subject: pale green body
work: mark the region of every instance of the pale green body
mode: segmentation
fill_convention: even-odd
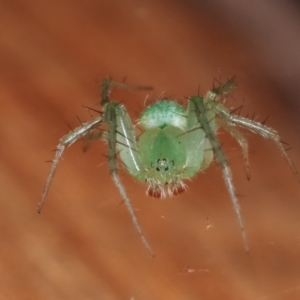
[[[147,194],[156,197],[163,197],[167,194],[176,195],[185,190],[184,180],[191,178],[208,167],[214,158],[221,168],[226,186],[235,211],[242,234],[246,251],[249,251],[248,244],[238,200],[236,196],[228,160],[216,135],[217,127],[222,127],[227,131],[238,141],[242,150],[247,177],[250,179],[250,167],[248,157],[248,142],[237,127],[242,127],[273,141],[299,180],[299,174],[281,143],[281,139],[276,131],[258,122],[231,113],[224,105],[227,95],[235,88],[234,76],[223,85],[215,86],[203,96],[190,96],[187,109],[171,100],[160,100],[146,108],[141,116],[139,124],[143,130],[142,135],[136,135],[130,118],[124,106],[119,103],[110,99],[110,92],[112,87],[146,90],[150,87],[131,86],[127,84],[114,81],[108,78],[103,80],[102,85],[101,103],[103,110],[98,117],[76,128],[61,138],[47,180],[38,210],[40,213],[57,166],[66,147],[84,137],[91,139],[106,138],[108,145],[108,159],[109,169],[113,180],[131,216],[133,223],[150,255],[154,256],[153,252],[143,233],[135,214],[134,210],[118,175],[117,155],[119,155],[122,162],[129,173],[138,180],[148,184]],[[107,130],[94,132],[104,124]]]
[[[117,134],[117,146],[122,161],[125,165],[128,172],[137,179],[148,184],[148,194],[155,197],[164,197],[167,193],[170,195],[175,195],[185,190],[184,179],[189,179],[198,173],[198,172],[207,168],[213,159],[213,151],[209,141],[205,136],[204,132],[199,124],[195,111],[194,101],[203,101],[203,98],[196,96],[195,99],[190,101],[186,109],[182,106],[173,101],[165,100],[161,100],[149,106],[141,115],[140,124],[144,131],[137,141],[131,121],[124,107],[119,105],[117,121],[119,134]],[[206,118],[210,121],[210,125],[215,131],[217,128],[213,110],[208,110]]]

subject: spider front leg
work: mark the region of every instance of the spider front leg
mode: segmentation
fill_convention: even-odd
[[[105,107],[104,116],[103,114],[104,122],[108,124],[107,134],[109,167],[110,173],[115,184],[119,191],[128,211],[129,211],[132,221],[142,240],[145,247],[151,256],[154,257],[154,254],[149,244],[144,235],[141,227],[134,212],[133,208],[118,174],[117,159],[117,155],[119,154],[122,162],[125,166],[126,170],[133,176],[137,178],[143,175],[143,170],[139,154],[136,143],[136,139],[131,120],[124,106],[114,101],[110,101],[110,91],[111,87],[131,88],[142,89],[150,89],[150,87],[129,86],[123,83],[116,82],[110,79],[105,79],[102,83],[102,100],[101,104]]]
[[[52,163],[51,169],[46,181],[46,184],[43,192],[41,201],[38,205],[38,213],[41,213],[42,208],[44,204],[49,188],[59,162],[66,147],[70,146],[71,145],[79,139],[83,137],[87,134],[94,128],[99,127],[102,123],[102,116],[99,116],[93,120],[85,123],[81,126],[76,128],[63,137],[61,138],[60,142],[57,147],[55,157]]]
[[[228,160],[225,154],[219,141],[216,136],[215,131],[217,130],[217,126],[218,125],[214,124],[215,120],[215,111],[207,108],[207,104],[204,101],[203,97],[199,96],[192,96],[190,99],[194,106],[195,111],[194,112],[199,124],[201,128],[205,134],[205,138],[209,141],[212,150],[217,162],[222,168],[223,176],[235,211],[241,231],[245,249],[246,249],[246,252],[249,252],[248,240],[247,239],[242,216],[238,200],[235,194],[235,190],[232,178],[231,170],[228,163]]]
[[[154,254],[149,244],[144,235],[141,227],[139,224],[130,200],[128,197],[118,174],[117,159],[117,155],[118,153],[127,170],[133,177],[138,177],[142,170],[139,154],[136,144],[136,138],[133,130],[132,123],[125,107],[116,102],[109,102],[106,106],[104,117],[105,121],[108,125],[107,135],[108,147],[109,169],[113,180],[120,193],[123,200],[130,214],[133,223],[141,238],[144,245],[153,258]]]

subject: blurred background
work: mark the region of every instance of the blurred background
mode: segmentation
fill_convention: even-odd
[[[250,255],[245,253],[239,228],[223,180],[220,168],[215,164],[192,180],[187,191],[179,197],[162,200],[145,197],[146,187],[123,172],[119,172],[144,232],[156,255],[154,259],[150,258],[109,175],[106,157],[106,144],[101,141],[91,143],[87,152],[83,152],[84,143],[79,142],[67,150],[58,168],[41,216],[36,211],[50,167],[45,161],[52,159],[58,140],[72,128],[96,116],[95,112],[84,110],[83,105],[99,109],[100,81],[106,76],[136,84],[154,86],[152,92],[115,91],[113,98],[125,104],[133,120],[137,120],[144,106],[164,94],[185,102],[187,97],[198,92],[204,93],[212,87],[214,77],[223,82],[235,74],[239,86],[230,99],[229,107],[244,105],[241,114],[262,121],[269,116],[266,124],[278,130],[283,140],[292,146],[289,155],[300,169],[299,113],[300,107],[300,21],[299,4],[295,1],[204,1],[182,0],[152,1],[88,0],[84,1],[54,0],[0,0],[0,101],[1,105],[0,132],[1,145],[0,154],[0,299],[147,299],[259,299],[263,300],[296,299],[300,298],[300,186],[273,143],[249,132],[245,133],[250,145],[251,180],[247,182],[240,150],[236,142],[221,130],[219,135],[230,162],[250,244]]]

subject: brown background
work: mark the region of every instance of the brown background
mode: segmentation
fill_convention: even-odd
[[[0,136],[1,143],[0,156],[0,299],[240,299],[300,299],[300,187],[273,144],[249,133],[252,180],[248,182],[244,173],[240,149],[232,139],[223,133],[219,135],[230,159],[251,249],[250,256],[244,252],[241,236],[219,168],[214,164],[190,183],[188,191],[180,197],[159,200],[145,197],[145,187],[121,171],[121,176],[147,238],[155,251],[156,257],[151,259],[141,243],[119,194],[109,176],[105,157],[107,145],[100,141],[92,144],[86,153],[82,152],[83,143],[79,142],[66,152],[56,174],[42,214],[38,215],[36,210],[50,166],[44,161],[52,159],[54,149],[60,137],[79,124],[77,115],[83,122],[96,115],[83,109],[82,104],[99,109],[99,83],[107,74],[121,81],[125,76],[128,82],[155,86],[152,93],[116,92],[114,97],[126,105],[133,119],[137,120],[147,94],[149,102],[164,93],[179,99],[210,88],[214,77],[225,79],[236,73],[239,87],[230,103],[236,106],[245,103],[242,114],[254,113],[261,122],[269,115],[268,125],[278,129],[283,139],[294,147],[288,152],[300,169],[299,115],[300,49],[300,31],[298,8],[293,2],[251,1],[251,6],[240,1],[133,1],[7,0],[0,0],[0,99],[1,103]]]

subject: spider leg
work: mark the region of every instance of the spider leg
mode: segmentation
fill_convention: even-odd
[[[228,163],[228,160],[223,150],[221,145],[216,136],[212,127],[210,126],[208,118],[206,117],[207,113],[207,110],[203,101],[203,97],[197,96],[193,96],[189,99],[195,104],[195,111],[198,121],[211,145],[213,151],[216,158],[217,163],[221,166],[225,183],[230,196],[233,207],[237,217],[243,240],[246,251],[248,254],[249,250],[248,242],[244,226],[244,222],[241,214],[241,210],[236,196],[232,178],[231,170]]]
[[[242,150],[243,157],[244,161],[244,163],[247,179],[250,180],[251,176],[249,158],[249,154],[248,149],[249,149],[247,140],[246,139],[240,131],[234,127],[228,124],[225,120],[221,119],[218,119],[218,124],[231,134],[238,142]]]
[[[299,173],[291,159],[288,155],[281,142],[280,137],[277,132],[273,129],[265,125],[255,121],[248,119],[244,117],[235,115],[231,115],[220,103],[216,108],[217,114],[229,124],[232,126],[238,126],[249,130],[255,133],[260,135],[265,138],[273,141],[280,152],[290,167],[294,174],[297,178],[300,183],[300,177]]]
[[[147,86],[143,86],[128,84],[124,82],[119,82],[114,80],[110,78],[106,78],[102,80],[101,87],[102,92],[101,93],[101,100],[102,98],[101,105],[104,106],[110,102],[110,96],[109,98],[112,89],[115,88],[125,89],[132,90],[152,90],[153,88],[154,87]]]
[[[155,257],[152,249],[150,245],[144,235],[141,227],[134,212],[131,202],[126,193],[122,183],[121,184],[120,178],[117,173],[118,172],[112,172],[112,178],[120,193],[122,198],[123,199],[127,209],[129,212],[133,223],[140,236],[143,243],[149,253],[151,257]]]
[[[116,102],[108,102],[106,107],[105,114],[105,120],[108,125],[107,135],[108,147],[109,169],[113,180],[120,193],[122,198],[131,217],[133,223],[145,247],[151,256],[154,257],[154,254],[150,246],[143,233],[142,229],[134,212],[131,202],[126,193],[122,183],[118,174],[117,159],[118,150],[120,150],[120,155],[123,160],[130,162],[131,167],[128,171],[130,172],[134,170],[138,172],[141,166],[140,165],[138,153],[136,149],[135,141],[131,126],[131,122],[125,109],[123,106]],[[130,160],[128,159],[130,155]]]
[[[133,223],[140,236],[145,247],[151,256],[154,257],[154,254],[149,244],[144,235],[141,227],[135,215],[134,210],[118,175],[117,160],[117,154],[119,149],[122,161],[126,163],[127,162],[129,167],[127,169],[130,174],[135,175],[141,172],[141,164],[135,141],[135,138],[130,118],[124,107],[118,103],[110,100],[110,92],[113,87],[132,89],[153,89],[150,87],[132,86],[127,84],[115,81],[110,78],[107,78],[102,81],[102,93],[101,95],[102,99],[101,104],[105,109],[104,117],[105,121],[108,125],[107,135],[108,147],[109,169],[113,180],[120,193],[130,215]]]
[[[195,112],[195,104],[193,101],[189,101],[186,115],[187,117],[187,126],[185,136],[184,135],[186,145],[187,153],[187,158],[185,168],[185,175],[188,179],[194,176],[201,170],[201,171],[207,168],[211,162],[213,158],[213,154],[210,150],[205,153],[206,140],[205,137],[205,133],[199,125]]]
[[[100,116],[90,121],[82,124],[81,126],[76,128],[60,139],[60,143],[58,145],[56,149],[56,153],[51,167],[50,172],[47,178],[45,187],[43,192],[42,197],[37,209],[39,214],[40,213],[44,204],[46,196],[47,196],[49,188],[59,162],[66,147],[70,146],[72,144],[85,135],[91,130],[96,127],[101,125],[102,123],[102,116]]]

